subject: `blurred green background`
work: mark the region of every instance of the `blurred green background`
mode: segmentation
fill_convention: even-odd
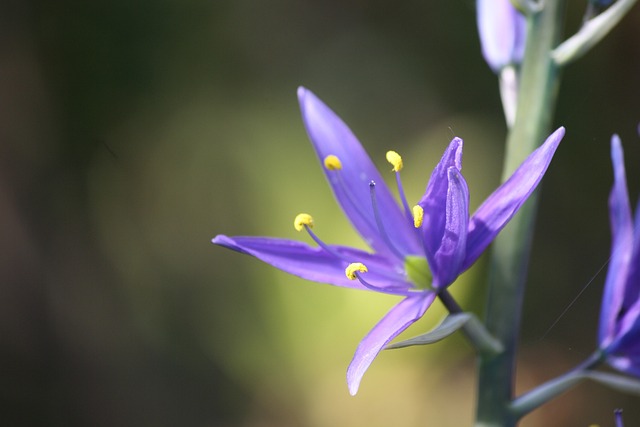
[[[295,91],[298,84],[310,88],[346,120],[384,171],[384,152],[393,148],[405,157],[404,181],[410,200],[417,201],[440,154],[453,135],[465,138],[465,172],[476,208],[498,183],[505,132],[496,81],[480,55],[472,0],[445,2],[191,0],[1,1],[0,9],[0,421],[7,426],[211,426],[281,427],[470,425],[473,418],[475,385],[473,353],[459,335],[432,346],[383,353],[368,372],[356,397],[348,395],[344,372],[360,339],[397,300],[391,297],[307,283],[209,243],[216,234],[270,235],[309,240],[292,229],[292,218],[303,210],[315,215],[317,233],[327,242],[363,246],[334,203],[300,121]],[[600,275],[551,331],[547,330],[609,256],[607,197],[612,178],[608,152],[610,134],[620,132],[625,146],[631,194],[640,195],[640,146],[636,128],[640,117],[640,11],[637,6],[608,39],[584,59],[566,69],[555,123],[569,129],[545,179],[524,315],[517,390],[522,392],[580,362],[593,350],[604,273]],[[526,418],[522,426],[613,426],[613,408],[624,407],[628,426],[640,424],[639,400],[586,383]],[[486,258],[451,287],[465,308],[482,314]],[[584,2],[572,1],[566,15],[568,33],[579,28]],[[404,336],[421,334],[443,316],[438,306]]]

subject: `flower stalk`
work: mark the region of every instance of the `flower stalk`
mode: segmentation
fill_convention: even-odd
[[[504,350],[496,355],[485,353],[479,354],[479,376],[476,427],[514,427],[518,419],[510,408],[513,392],[517,338],[520,327],[522,304],[534,223],[537,207],[537,198],[535,192],[497,239],[492,247],[485,325],[490,334],[502,343]],[[525,57],[521,68],[519,96],[515,122],[508,135],[502,178],[506,179],[522,160],[544,140],[544,133],[550,129],[560,79],[559,70],[550,53],[558,43],[565,0],[547,0],[542,10],[527,17],[527,41]]]
[[[520,418],[552,399],[563,393],[583,380],[588,378],[588,371],[603,361],[603,355],[601,351],[597,351],[573,369],[564,374],[549,381],[539,386],[513,401],[511,406],[511,410],[516,417]]]

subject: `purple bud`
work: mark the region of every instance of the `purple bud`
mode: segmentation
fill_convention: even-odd
[[[519,64],[523,59],[526,37],[526,18],[516,10],[509,0],[477,0],[477,20],[483,56],[494,72],[498,72],[504,67],[511,64]]]

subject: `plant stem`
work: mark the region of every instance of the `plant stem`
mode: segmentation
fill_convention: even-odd
[[[488,331],[503,344],[504,350],[497,355],[479,354],[478,404],[475,427],[511,427],[516,425],[517,417],[510,409],[513,392],[517,339],[520,327],[522,304],[535,216],[537,208],[537,197],[535,192],[495,240],[492,248],[485,324]],[[559,71],[549,55],[559,39],[565,0],[546,0],[542,10],[529,16],[528,24],[526,54],[522,65],[518,105],[516,120],[508,136],[502,179],[506,180],[527,156],[544,141],[549,132],[559,84]]]
[[[543,384],[538,386],[512,402],[511,408],[518,418],[520,418],[535,409],[571,388],[588,377],[586,373],[591,369],[603,361],[604,356],[601,350],[598,350],[588,358],[570,371]]]

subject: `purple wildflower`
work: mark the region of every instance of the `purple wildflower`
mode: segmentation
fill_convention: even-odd
[[[393,151],[387,152],[387,160],[393,165],[403,208],[399,206],[366,152],[346,124],[308,89],[299,88],[298,96],[306,129],[335,197],[354,227],[372,249],[373,253],[347,247],[326,244],[312,231],[313,221],[309,214],[299,214],[293,223],[297,230],[306,230],[318,246],[314,247],[295,241],[263,237],[228,237],[220,234],[213,239],[213,243],[253,256],[284,271],[306,279],[338,286],[379,292],[405,297],[369,333],[359,345],[347,372],[347,381],[351,395],[356,395],[362,376],[379,352],[394,338],[422,316],[434,300],[438,292],[448,286],[464,271],[472,265],[533,191],[543,176],[564,133],[564,128],[558,129],[541,147],[531,154],[506,182],[490,195],[470,219],[468,210],[469,196],[467,184],[461,173],[462,140],[456,137],[452,140],[432,174],[423,197],[416,206],[410,209],[403,192],[400,177],[402,158]]]
[[[526,18],[514,8],[510,0],[477,0],[477,20],[483,56],[494,72],[498,72],[504,67],[511,64],[519,64],[523,59],[526,37]]]
[[[604,352],[607,361],[610,365],[623,372],[640,376],[640,208],[636,209],[635,220],[632,216],[626,181],[623,150],[619,136],[613,135],[611,143],[611,154],[614,172],[614,183],[609,200],[612,234],[612,246],[608,272],[605,285],[600,318],[599,334],[598,338],[600,347]]]

